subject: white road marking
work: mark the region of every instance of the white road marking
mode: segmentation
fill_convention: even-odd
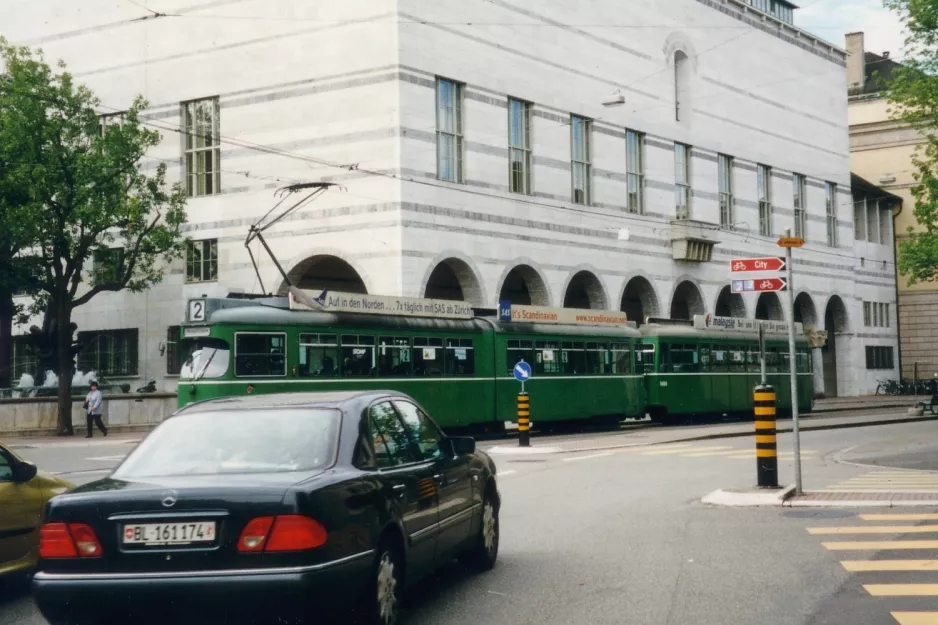
[[[90,461],[107,462],[111,462],[123,460],[126,456],[126,454],[120,454],[122,455],[117,455],[98,457],[93,457],[84,459]]]
[[[505,476],[515,474],[518,472],[515,470],[507,470],[505,471],[499,471],[496,476]]]
[[[563,459],[563,462],[571,462],[602,457],[612,456],[613,454],[610,452],[606,453],[601,453],[575,457]]]

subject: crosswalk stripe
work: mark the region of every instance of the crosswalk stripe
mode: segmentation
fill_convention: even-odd
[[[934,571],[938,570],[938,560],[871,560],[869,561],[841,561],[841,565],[849,572],[878,572],[901,571]]]
[[[938,612],[892,612],[891,614],[896,620],[899,625],[938,625]]]
[[[917,533],[934,533],[938,532],[938,525],[925,525],[923,526],[855,526],[833,527],[811,527],[807,528],[808,532],[813,535],[867,534],[894,534]]]
[[[875,584],[863,586],[871,596],[938,596],[938,584]]]
[[[873,550],[877,551],[915,549],[938,549],[938,540],[901,540],[897,541],[851,541],[823,542],[822,545],[829,550]]]
[[[866,521],[915,521],[938,520],[938,513],[913,513],[905,514],[899,513],[897,514],[860,514],[859,519]]]
[[[584,460],[612,456],[612,452],[607,452],[605,453],[598,453],[584,456],[580,456],[568,458],[563,459],[563,462],[571,462]]]

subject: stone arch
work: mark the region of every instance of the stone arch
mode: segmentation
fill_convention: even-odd
[[[778,294],[774,292],[766,292],[760,294],[756,304],[755,315],[756,319],[764,320],[781,321],[785,319],[784,311]]]
[[[830,334],[839,334],[848,333],[850,330],[849,318],[846,306],[841,297],[837,295],[832,295],[828,300],[825,309],[825,329]]]
[[[568,279],[564,289],[563,308],[576,308],[604,310],[608,308],[608,299],[606,290],[601,281],[594,271],[586,268],[577,271]]]
[[[813,299],[809,293],[803,291],[796,296],[794,307],[794,322],[801,323],[808,327],[819,327],[816,307]]]
[[[733,293],[731,287],[728,285],[722,288],[717,297],[714,308],[714,315],[720,317],[747,318],[747,314],[745,302],[741,294],[737,293]]]
[[[706,311],[701,289],[697,283],[691,279],[684,279],[678,282],[672,294],[670,308],[670,319],[693,320],[693,316],[706,314]]]
[[[638,275],[628,280],[623,290],[620,300],[620,308],[627,316],[630,321],[634,321],[639,325],[643,325],[647,318],[660,316],[659,300],[652,282],[644,276]]]
[[[506,269],[499,283],[498,296],[499,301],[507,300],[515,304],[522,305],[550,306],[551,299],[547,284],[541,273],[532,262],[521,261]]]
[[[465,301],[476,307],[484,307],[484,293],[478,273],[468,260],[454,256],[449,256],[432,264],[424,278],[422,290],[424,297],[445,300]]]
[[[337,255],[323,253],[310,256],[295,264],[288,274],[289,280],[300,289],[313,291],[326,289],[333,291],[363,294],[368,294],[369,290],[359,270],[350,263]],[[280,295],[285,295],[287,291],[287,284],[284,280],[278,291]]]

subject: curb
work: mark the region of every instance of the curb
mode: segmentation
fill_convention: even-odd
[[[24,430],[0,431],[0,439],[4,439],[8,440],[26,438],[55,438],[61,440],[68,440],[82,436],[78,433],[84,431],[84,423],[80,426],[73,426],[74,435],[70,436],[59,436],[57,428],[47,428]],[[141,425],[107,425],[108,433],[146,433],[155,428],[159,424]]]
[[[556,446],[552,447],[516,447],[496,446],[483,450],[486,454],[505,455],[530,455],[549,454],[568,453],[568,451]]]
[[[785,507],[796,507],[800,508],[819,507],[885,507],[889,508],[900,507],[933,507],[938,506],[938,500],[854,500],[832,501],[801,501],[789,499],[781,504]]]
[[[781,506],[794,492],[796,485],[792,484],[777,490],[757,490],[741,492],[720,489],[712,492],[701,499],[702,503],[709,505],[728,507],[744,507]]]

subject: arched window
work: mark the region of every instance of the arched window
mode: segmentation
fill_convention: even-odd
[[[677,50],[674,54],[674,77],[675,99],[675,117],[676,121],[681,121],[682,103],[688,91],[689,81],[689,69],[688,56],[681,50]]]

